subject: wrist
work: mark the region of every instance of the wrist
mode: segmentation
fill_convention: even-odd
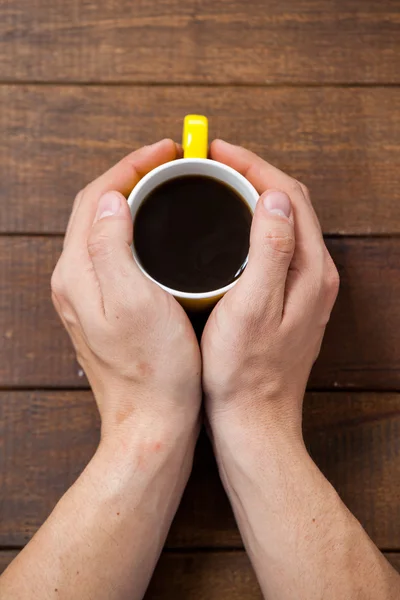
[[[134,386],[113,384],[110,377],[107,388],[96,389],[92,386],[101,417],[101,440],[109,442],[113,445],[123,446],[124,452],[128,451],[133,443],[134,447],[138,442],[158,437],[169,442],[182,440],[187,434],[191,435],[198,425],[201,399],[200,387],[197,394],[193,392],[190,396],[176,394],[172,395],[162,394],[153,389],[135,389]]]
[[[281,483],[280,479],[281,475],[296,478],[300,472],[315,468],[314,464],[307,451],[300,431],[296,428],[275,428],[269,427],[267,433],[263,427],[257,428],[233,427],[230,423],[229,427],[212,428],[212,436],[215,454],[221,471],[222,478],[227,487],[259,488],[260,483],[269,480],[269,485],[278,487]]]
[[[266,508],[276,515],[281,510],[286,511],[285,502],[290,496],[284,497],[284,491],[293,485],[293,489],[306,478],[310,480],[318,473],[314,483],[321,484],[321,478],[327,483],[311,458],[305,446],[300,429],[292,426],[272,426],[270,422],[267,428],[260,423],[260,427],[250,427],[244,422],[235,419],[234,423],[221,422],[215,423],[211,429],[213,445],[223,484],[231,499],[235,511],[242,511],[246,506],[245,513],[256,514]]]
[[[112,435],[103,436],[96,452],[82,474],[66,495],[74,498],[85,499],[85,504],[103,519],[115,520],[116,516],[121,523],[136,521],[137,515],[147,515],[149,505],[158,506],[157,529],[166,535],[172,518],[176,510],[191,470],[198,431],[196,426],[190,430],[178,433],[168,427],[155,427],[151,430],[147,423],[140,423],[131,433],[130,437],[124,432],[122,436],[120,431]]]
[[[148,415],[143,416],[133,415],[122,422],[117,424],[103,421],[101,431],[101,441],[93,459],[100,470],[106,470],[110,464],[116,469],[129,472],[139,471],[145,473],[151,473],[152,469],[160,470],[164,464],[176,461],[193,454],[200,427],[199,418],[190,420],[178,418],[174,421],[155,415]]]
[[[227,403],[222,406],[208,403],[207,412],[209,427],[216,448],[216,452],[241,458],[250,463],[254,463],[255,458],[267,457],[271,452],[275,455],[281,453],[283,457],[291,452],[297,455],[305,452],[302,434],[302,399],[296,400],[288,397],[280,398],[264,398],[259,399],[244,397],[234,403]]]

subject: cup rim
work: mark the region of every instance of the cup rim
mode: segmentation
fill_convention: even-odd
[[[129,195],[127,201],[131,211],[135,199],[145,185],[153,178],[155,174],[173,168],[180,164],[200,164],[210,163],[219,170],[223,172],[228,173],[240,181],[247,189],[247,198],[241,194],[248,205],[253,215],[254,209],[249,202],[249,198],[252,197],[255,204],[260,196],[253,185],[240,173],[231,167],[222,163],[206,158],[180,158],[168,162],[158,166],[145,175],[132,190]],[[220,288],[205,292],[186,292],[168,287],[154,278],[144,269],[139,260],[133,242],[131,247],[134,258],[138,266],[145,276],[167,292],[177,298],[195,300],[209,299],[217,297],[222,297],[227,292],[234,287],[239,280],[240,276],[232,282]],[[227,183],[224,179],[220,181]]]

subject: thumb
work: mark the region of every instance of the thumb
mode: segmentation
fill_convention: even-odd
[[[132,219],[129,207],[125,198],[120,192],[110,191],[100,197],[95,218],[88,239],[88,250],[105,301],[107,294],[114,294],[116,286],[121,287],[126,279],[126,273],[138,271],[132,255],[131,248],[133,233]]]
[[[248,299],[252,298],[252,305],[255,310],[272,312],[280,316],[282,315],[286,280],[290,263],[292,259],[295,245],[293,214],[290,198],[287,194],[281,191],[269,190],[260,197],[254,214],[250,237],[249,261],[237,287],[244,291]]]

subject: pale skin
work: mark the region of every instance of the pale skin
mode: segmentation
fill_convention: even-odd
[[[304,446],[301,429],[303,397],[309,373],[318,352],[338,289],[338,274],[327,251],[306,188],[248,151],[219,140],[211,144],[210,157],[233,167],[248,178],[260,194],[252,228],[249,264],[237,285],[215,307],[204,330],[200,349],[188,318],[176,301],[140,273],[131,255],[132,223],[125,197],[143,175],[156,166],[180,156],[180,149],[169,139],[133,153],[77,194],[62,253],[51,282],[54,304],[72,340],[79,361],[89,378],[102,419],[100,446],[82,475],[64,496],[43,526],[0,578],[1,600],[56,599],[136,600],[143,597],[189,475],[199,428],[202,388],[208,423],[222,479],[263,593],[268,600],[395,599],[400,595],[400,577],[389,565],[310,458]]]

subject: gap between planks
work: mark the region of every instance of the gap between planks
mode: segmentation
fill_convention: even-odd
[[[385,83],[350,82],[333,82],[329,83],[317,82],[304,83],[295,81],[282,83],[254,82],[236,82],[234,81],[221,83],[217,82],[200,82],[192,81],[178,82],[164,81],[154,82],[140,81],[136,82],[122,81],[100,81],[102,80],[84,81],[46,80],[47,81],[25,79],[17,80],[6,80],[0,80],[0,86],[25,86],[29,85],[42,86],[83,87],[127,87],[131,88],[150,87],[174,87],[179,88],[183,87],[204,88],[228,88],[232,87],[243,88],[266,88],[270,89],[301,88],[305,89],[314,88],[331,88],[335,89],[364,88],[370,89],[389,88],[400,88],[400,83],[389,82]]]

